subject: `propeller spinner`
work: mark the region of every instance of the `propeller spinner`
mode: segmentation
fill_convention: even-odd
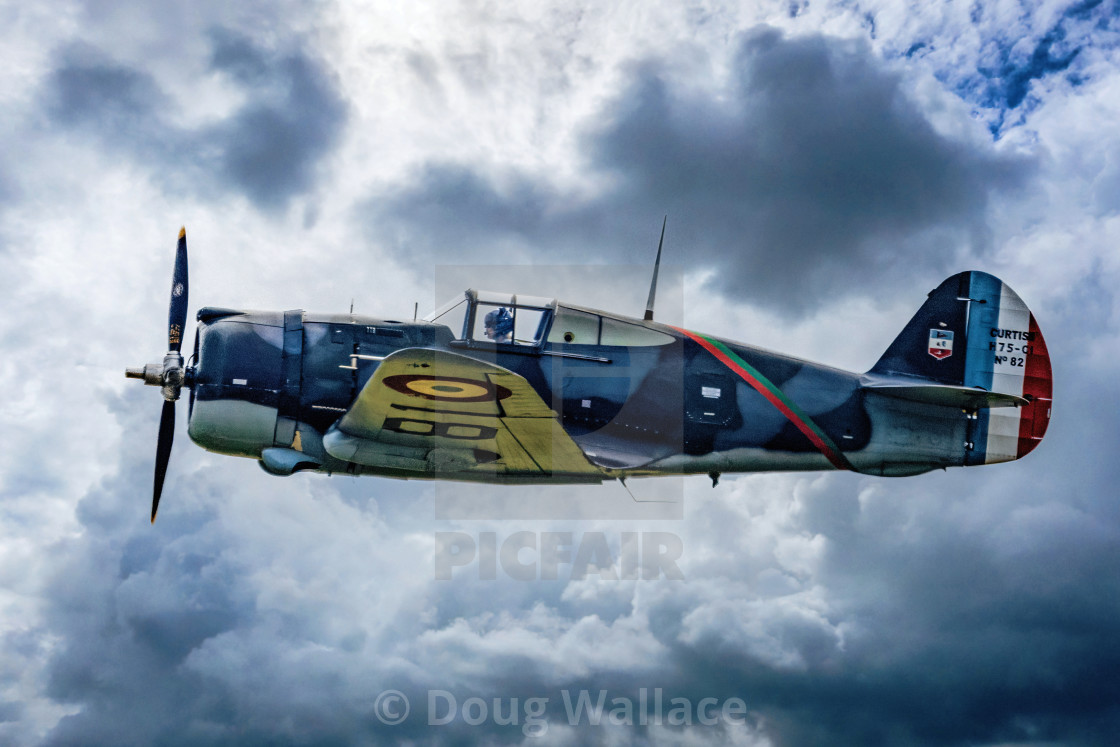
[[[188,374],[181,351],[183,330],[186,322],[188,295],[188,280],[186,235],[184,227],[179,234],[172,282],[168,322],[168,350],[161,363],[148,364],[141,368],[126,368],[126,377],[140,379],[147,385],[161,387],[164,400],[158,435],[154,473],[151,521],[155,521],[174,436],[175,416],[175,401],[179,399],[181,388],[186,384],[189,388]]]

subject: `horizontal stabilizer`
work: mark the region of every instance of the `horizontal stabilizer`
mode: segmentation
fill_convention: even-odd
[[[992,392],[981,388],[939,383],[902,377],[883,376],[872,374],[866,374],[861,379],[861,384],[865,390],[903,400],[968,409],[1011,407],[1022,407],[1030,404],[1030,400],[1013,394]]]

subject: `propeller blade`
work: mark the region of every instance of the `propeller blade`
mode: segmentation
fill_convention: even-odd
[[[188,275],[185,226],[179,234],[170,299],[168,330],[168,350],[172,352],[180,352],[182,341],[182,335],[186,320],[188,297]]]
[[[164,401],[158,437],[154,477],[151,522],[155,521],[168,464],[174,435],[175,421],[175,401]]]

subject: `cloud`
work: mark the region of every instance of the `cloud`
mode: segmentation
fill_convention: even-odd
[[[519,8],[467,4],[466,14],[411,5],[390,16],[346,5],[337,30],[297,12],[94,3],[75,19],[20,5],[5,33],[26,34],[0,75],[9,146],[0,157],[4,254],[0,422],[15,438],[0,462],[0,742],[18,744],[470,743],[837,744],[1108,743],[1120,727],[1116,684],[1120,461],[1113,458],[1118,431],[1117,179],[1115,3],[983,9],[970,1],[933,5],[879,3],[865,44],[866,17],[847,6],[782,2],[770,20],[786,31],[752,27],[766,6],[579,9],[523,18]],[[684,479],[684,520],[434,519],[433,502],[458,486],[310,475],[271,479],[249,461],[208,455],[188,442],[183,414],[159,523],[147,525],[158,393],[124,383],[119,371],[162,335],[169,266],[165,213],[196,210],[199,300],[234,305],[320,305],[397,314],[414,292],[405,273],[440,263],[525,261],[523,290],[580,282],[564,261],[648,265],[663,213],[670,212],[665,260],[708,270],[714,285],[664,297],[799,348],[816,359],[867,344],[899,309],[966,260],[1003,275],[1035,309],[1053,353],[1056,392],[1053,421],[1044,444],[1023,462],[895,480],[841,474],[725,476],[714,491],[703,477]],[[433,580],[434,531],[607,533],[669,531],[681,536],[683,582],[575,580],[485,580],[469,567],[447,582]],[[561,688],[629,697],[658,686],[667,697],[742,697],[750,711],[743,727],[567,727]],[[548,735],[529,741],[519,726],[426,725],[428,688],[486,700],[550,696]],[[496,507],[565,504],[610,492],[475,488]],[[1009,101],[1005,90],[984,104],[1005,52],[1025,94],[994,140],[985,126]],[[397,728],[376,719],[374,698],[390,687],[412,698],[413,715]],[[593,289],[617,309],[641,309],[644,287],[629,301],[614,274]],[[268,263],[247,252],[205,259],[220,244],[269,246]],[[310,228],[288,206],[319,197],[324,218]],[[336,272],[306,273],[309,262],[328,255]],[[1063,28],[1033,68],[1033,56],[1055,24]],[[574,127],[575,156],[552,138]],[[400,163],[418,164],[409,181],[397,181]],[[1045,68],[1077,50],[1064,71]],[[875,298],[837,308],[855,293]]]
[[[168,103],[155,81],[147,74],[113,62],[92,48],[82,45],[66,50],[63,63],[56,69],[50,82],[48,113],[53,120],[66,127],[86,127],[104,137],[115,136],[124,139],[135,138],[151,125],[149,120]]]
[[[717,94],[673,82],[660,62],[637,65],[622,92],[599,112],[583,141],[589,168],[606,187],[591,194],[572,193],[544,178],[517,171],[494,171],[464,163],[428,162],[406,189],[383,194],[372,201],[371,233],[401,248],[435,260],[515,261],[528,252],[542,252],[555,261],[641,262],[653,252],[649,238],[661,213],[669,213],[668,257],[685,257],[692,268],[714,271],[713,288],[723,294],[800,315],[850,293],[874,293],[876,287],[923,268],[933,277],[947,273],[965,257],[986,254],[986,209],[992,196],[1017,191],[1034,171],[1031,161],[940,135],[905,93],[903,81],[862,44],[822,36],[792,37],[763,26],[742,37],[730,82]]]
[[[88,491],[77,508],[82,530],[58,543],[42,562],[51,572],[42,624],[20,637],[7,637],[4,650],[31,649],[46,662],[49,698],[82,709],[58,722],[43,744],[314,742],[413,739],[433,745],[465,740],[520,741],[521,729],[493,724],[426,727],[428,689],[449,690],[457,699],[549,697],[549,735],[559,742],[569,737],[560,693],[584,688],[638,701],[640,688],[662,687],[666,698],[740,697],[749,705],[749,725],[627,731],[631,738],[718,744],[731,737],[783,744],[869,743],[952,744],[1005,740],[1084,740],[1110,732],[1120,720],[1110,674],[1120,662],[1112,631],[1120,572],[1113,549],[1120,535],[1096,508],[1063,504],[1027,470],[958,471],[888,482],[854,475],[758,476],[724,480],[719,491],[692,481],[687,489],[688,520],[675,522],[580,521],[579,531],[674,531],[682,539],[684,582],[489,581],[461,572],[452,583],[433,581],[429,506],[423,501],[389,518],[381,510],[401,500],[395,481],[353,481],[359,501],[343,500],[334,479],[308,475],[279,483],[244,461],[206,457],[179,444],[161,522],[150,528],[144,515],[151,460],[131,436],[120,443],[120,472]],[[126,434],[154,431],[154,409],[137,389],[112,404],[112,415]],[[392,687],[411,697],[415,715],[399,727],[386,727],[372,715],[373,698]],[[520,521],[496,521],[457,528],[506,535],[527,528]],[[573,729],[583,740],[605,738],[603,729],[584,724]],[[1039,459],[1079,464],[1061,449],[1030,456]],[[1109,447],[1103,437],[1094,452],[1075,457],[1092,463]]]
[[[43,96],[46,117],[59,128],[84,133],[156,170],[156,177],[173,190],[204,193],[213,188],[241,193],[263,210],[282,210],[294,198],[314,190],[321,165],[339,141],[349,114],[334,79],[324,63],[302,47],[285,50],[268,49],[244,35],[220,27],[210,33],[210,55],[206,63],[210,73],[229,82],[243,100],[231,111],[216,120],[190,126],[178,124],[182,110],[191,104],[171,97],[150,72],[115,60],[106,53],[87,44],[73,45],[59,52],[59,62],[47,80]]]
[[[47,564],[46,603],[34,640],[57,642],[46,656],[45,693],[52,701],[81,707],[60,720],[41,744],[228,744],[271,740],[344,741],[364,728],[346,714],[367,712],[366,692],[378,690],[364,678],[379,670],[394,671],[394,663],[377,661],[381,642],[394,640],[412,623],[413,595],[424,585],[401,583],[407,577],[429,581],[431,562],[389,572],[401,556],[415,557],[417,542],[408,531],[390,537],[366,491],[362,503],[347,506],[327,484],[308,483],[311,493],[297,498],[266,478],[247,491],[220,478],[222,474],[201,470],[181,431],[158,524],[148,526],[141,506],[151,477],[151,451],[138,447],[153,430],[151,391],[138,391],[113,402],[112,417],[132,435],[122,446],[120,470],[89,490],[77,505],[80,533],[59,543]],[[347,560],[361,555],[366,561],[356,566]],[[383,484],[391,496],[399,482]],[[371,576],[365,562],[381,569]]]
[[[974,107],[974,116],[986,122],[991,134],[998,139],[1027,124],[1027,117],[1046,99],[1045,92],[1054,87],[1072,89],[1109,77],[1111,53],[1120,34],[1120,18],[1115,1],[1079,0],[1060,6],[1045,4],[1022,4],[1016,7],[962,2],[947,5],[884,10],[893,33],[880,42],[887,56],[901,55],[929,65],[938,79]]]
[[[313,186],[316,167],[337,142],[347,117],[346,106],[337,90],[337,84],[320,63],[300,51],[279,55],[261,50],[246,37],[218,30],[214,34],[213,71],[227,75],[254,94],[236,115],[198,134],[197,151],[205,153],[213,149],[218,152],[216,168],[260,205],[270,207],[283,206],[291,196],[306,192]]]

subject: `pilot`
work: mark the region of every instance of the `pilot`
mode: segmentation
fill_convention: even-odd
[[[484,319],[485,336],[494,342],[503,343],[511,342],[514,324],[514,320],[508,309],[502,307],[487,313]]]

